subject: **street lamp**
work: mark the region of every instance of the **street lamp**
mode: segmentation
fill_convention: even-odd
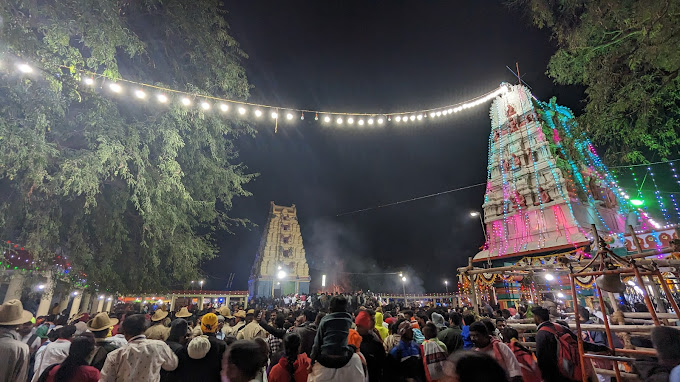
[[[474,212],[470,212],[470,216],[473,217],[479,217],[480,222],[483,232],[485,238],[485,242],[488,242],[488,238],[484,224],[482,217],[480,213],[476,211],[472,211]]]
[[[402,283],[403,292],[404,300],[404,304],[407,305],[407,299],[405,291],[405,283],[407,280],[407,278],[400,273],[400,275]]]
[[[447,295],[449,293],[448,288],[448,281],[446,280],[443,282],[445,283],[446,291]]]
[[[199,282],[201,291],[203,290],[203,288],[204,280],[200,280]]]

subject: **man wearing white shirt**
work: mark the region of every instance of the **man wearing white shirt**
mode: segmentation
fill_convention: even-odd
[[[36,382],[44,370],[50,366],[56,364],[61,364],[66,358],[68,356],[72,338],[76,330],[75,325],[66,325],[58,330],[58,339],[39,350],[36,355],[32,382]]]
[[[100,381],[107,382],[156,382],[160,380],[160,370],[172,371],[178,367],[178,358],[166,343],[162,341],[147,339],[143,334],[146,328],[145,315],[137,314],[126,318],[122,325],[123,332],[128,343],[124,346],[109,353],[101,371]]]

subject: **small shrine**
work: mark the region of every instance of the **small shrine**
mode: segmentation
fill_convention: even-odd
[[[280,206],[271,201],[269,213],[260,244],[254,262],[249,281],[249,296],[254,297],[268,297],[299,293],[308,293],[310,279],[300,227],[298,220],[296,206]]]

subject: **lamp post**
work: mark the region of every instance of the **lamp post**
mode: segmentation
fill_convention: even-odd
[[[203,289],[204,280],[200,280],[202,281],[199,281],[201,292]]]
[[[446,280],[444,282],[445,284],[446,290],[447,296],[449,292],[448,287],[448,281]]]
[[[474,212],[470,212],[470,216],[473,217],[478,217],[480,222],[485,239],[485,242],[488,242],[488,238],[487,234],[482,217],[480,213],[476,211],[472,211]]]
[[[277,272],[276,277],[278,280],[276,286],[278,286],[278,288],[281,288],[281,281],[285,278],[287,277],[287,273],[280,265]],[[275,287],[273,283],[272,285],[272,298],[274,297],[275,293]],[[280,291],[281,295],[282,294],[281,292],[283,291]]]
[[[407,299],[405,289],[405,283],[407,279],[404,275],[400,273],[401,281],[402,281],[402,285],[404,300],[404,304],[406,307],[407,303]]]

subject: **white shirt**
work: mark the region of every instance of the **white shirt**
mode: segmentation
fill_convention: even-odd
[[[16,331],[4,328],[0,328],[0,381],[26,381],[29,362],[29,347],[18,339],[21,337]]]
[[[33,339],[32,343],[28,343],[28,342],[35,333],[36,329],[34,328],[30,333],[25,336],[21,337],[21,341],[29,346],[30,352],[33,353],[37,351],[40,347],[42,343],[41,339],[37,336]]]
[[[65,360],[69,353],[71,342],[66,339],[58,339],[54,342],[50,342],[47,346],[40,348],[36,354],[34,369],[34,375],[31,382],[36,382],[45,369],[54,364],[60,364]]]
[[[503,359],[502,361],[497,359],[493,346],[493,343],[489,345],[483,349],[478,349],[478,351],[485,353],[489,355],[498,361],[508,374],[509,378],[518,377],[516,376],[522,377],[521,367],[514,354],[512,350],[505,344],[499,341],[495,343],[500,354]]]
[[[171,371],[176,369],[178,365],[178,358],[164,341],[147,339],[143,334],[130,339],[126,345],[109,353],[101,372],[100,381],[110,382],[158,382],[160,379],[160,369]]]

